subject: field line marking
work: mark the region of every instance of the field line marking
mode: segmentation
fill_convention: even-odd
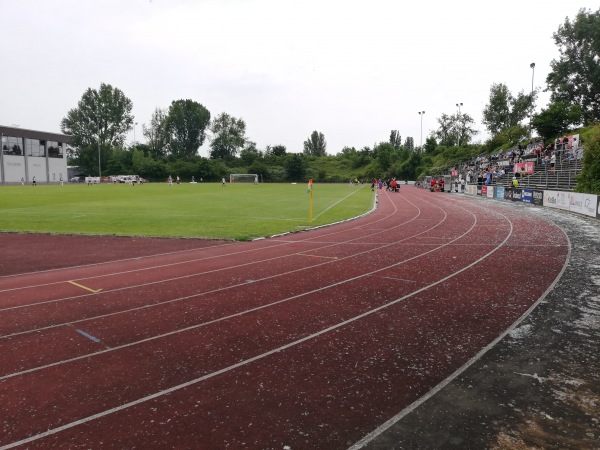
[[[98,292],[102,291],[102,289],[94,290],[85,286],[80,284],[73,281],[68,281],[68,283],[69,283],[85,290],[89,291],[93,293],[98,293]]]
[[[323,214],[334,207],[335,206],[345,200],[349,197],[355,194],[359,190],[356,190],[341,199],[337,201],[315,216],[314,215],[313,220],[315,220],[321,216]]]
[[[490,256],[504,246],[513,233],[513,226],[511,221],[507,218],[510,224],[509,232],[503,242],[498,245],[492,250],[463,268],[450,274],[445,277],[402,297],[329,327],[271,350],[210,373],[197,378],[149,395],[63,425],[6,445],[0,448],[0,450],[7,450],[60,432],[129,408],[180,390],[246,365],[283,351],[342,327],[387,308],[440,284],[471,268]],[[474,224],[465,234],[474,228],[477,221],[476,218]]]

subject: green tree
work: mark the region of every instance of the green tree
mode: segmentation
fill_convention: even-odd
[[[442,114],[442,116],[437,119],[439,127],[434,133],[438,141],[439,145],[448,146],[454,145],[457,141],[457,135],[455,131],[455,117],[446,114]]]
[[[243,149],[240,153],[240,159],[245,166],[249,166],[253,164],[257,159],[260,159],[260,155],[258,151],[255,147],[248,147]]]
[[[306,176],[306,164],[305,157],[301,154],[292,153],[286,157],[285,165],[285,169],[287,177],[289,181],[304,181]]]
[[[594,12],[581,8],[574,20],[570,21],[568,17],[553,36],[560,53],[559,59],[551,61],[551,70],[546,79],[552,102],[563,102],[580,105],[583,115],[583,119],[587,124],[600,120],[600,10]]]
[[[226,113],[222,113],[213,120],[210,126],[210,130],[213,135],[211,139],[211,148],[210,157],[214,159],[223,159],[236,156],[239,151],[243,148],[246,143],[246,138],[245,133],[246,129],[246,125],[243,119],[238,119]]]
[[[568,131],[571,125],[579,123],[582,117],[582,111],[580,105],[572,105],[562,100],[549,104],[548,108],[542,110],[539,114],[535,115],[532,121],[532,126],[537,132],[545,140],[559,136]]]
[[[527,95],[520,91],[515,98],[504,83],[493,83],[490,89],[489,103],[485,107],[483,111],[483,122],[490,134],[495,135],[518,125],[525,120],[532,108],[537,95],[536,91]]]
[[[424,144],[425,152],[428,154],[434,154],[437,148],[438,144],[436,139],[434,135],[431,135],[426,138],[425,146]]]
[[[582,171],[578,178],[578,182],[575,191],[593,194],[600,195],[600,127],[597,127],[592,134],[591,137],[585,146],[585,150],[583,154]]]
[[[401,148],[402,143],[402,139],[399,131],[397,130],[391,130],[389,141],[392,146],[397,149]]]
[[[308,140],[304,141],[304,154],[308,155],[317,156],[326,156],[326,142],[323,134],[314,130]]]
[[[173,101],[170,106],[166,121],[166,126],[169,142],[169,152],[175,158],[189,160],[196,156],[199,148],[204,142],[206,129],[210,122],[210,112],[201,104],[188,99]]]
[[[150,151],[150,155],[154,158],[164,158],[168,152],[168,147],[169,135],[167,129],[167,124],[168,112],[166,109],[156,108],[151,118],[149,126],[142,124],[143,135],[146,137]]]
[[[457,137],[456,146],[460,145],[465,146],[469,144],[473,136],[476,134],[477,130],[472,127],[476,123],[468,113],[457,114],[453,116],[454,124],[454,133]]]
[[[410,151],[410,152],[414,151],[414,139],[410,136],[406,138],[404,145],[404,147]]]
[[[270,155],[275,156],[285,156],[287,150],[285,146],[283,145],[276,145],[274,146],[269,148],[268,152],[266,152]]]
[[[132,129],[133,120],[131,100],[125,96],[122,91],[107,84],[101,83],[99,90],[89,88],[85,91],[76,108],[71,109],[61,121],[61,132],[72,135],[70,144],[74,149],[74,156],[86,172],[97,173],[99,155],[102,167],[106,167],[109,148],[121,146],[124,142],[127,132]]]

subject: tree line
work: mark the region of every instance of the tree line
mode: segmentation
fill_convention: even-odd
[[[415,147],[413,137],[406,137],[403,143],[399,130],[392,130],[388,140],[360,149],[347,147],[329,156],[324,134],[314,130],[303,143],[302,153],[288,153],[284,145],[275,145],[260,149],[246,135],[246,122],[223,112],[215,117],[200,103],[189,99],[174,100],[168,108],[156,108],[148,123],[142,125],[145,143],[135,142],[127,148],[124,144],[126,135],[134,125],[131,100],[119,89],[103,83],[98,90],[87,88],[76,108],[71,109],[61,121],[61,131],[73,136],[71,142],[70,164],[77,164],[88,174],[96,174],[98,170],[112,174],[133,172],[150,179],[159,180],[166,178],[169,174],[215,180],[232,172],[259,173],[265,181],[297,181],[309,176],[322,181],[344,181],[348,179],[395,176],[404,179],[415,179],[425,174],[440,171],[470,157],[527,142],[532,138],[534,129],[538,138],[548,141],[579,125],[588,125],[600,122],[600,12],[581,9],[572,21],[567,17],[553,36],[560,56],[551,62],[551,70],[546,79],[546,90],[551,92],[550,103],[534,114],[539,89],[512,94],[505,83],[493,83],[483,113],[483,125],[491,136],[484,144],[471,142],[477,132],[473,118],[467,113],[442,114],[437,120],[438,128],[427,137],[422,147]],[[209,158],[200,157],[197,150],[209,139]]]

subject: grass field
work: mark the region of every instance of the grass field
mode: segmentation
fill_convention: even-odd
[[[309,195],[305,184],[228,184],[223,188],[219,183],[185,184],[169,186],[165,183],[152,183],[141,186],[103,184],[95,185],[78,184],[25,186],[0,186],[0,231],[106,235],[196,237],[244,240],[317,226],[353,217],[369,211],[372,207],[374,194],[368,186],[362,188],[339,184],[333,185],[315,185],[313,191],[313,221],[309,222]]]

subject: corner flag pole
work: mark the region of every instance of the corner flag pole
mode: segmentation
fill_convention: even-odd
[[[312,224],[313,206],[313,199],[312,182],[312,178],[308,181],[309,201],[309,220]]]

